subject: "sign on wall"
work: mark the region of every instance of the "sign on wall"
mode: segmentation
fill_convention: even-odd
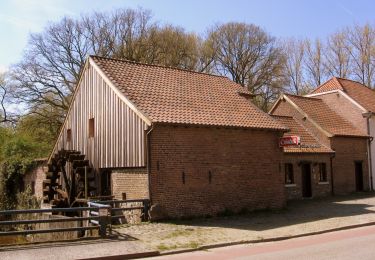
[[[279,146],[282,147],[289,146],[300,145],[301,141],[300,142],[300,137],[298,136],[284,136],[286,137],[281,137],[279,141]]]

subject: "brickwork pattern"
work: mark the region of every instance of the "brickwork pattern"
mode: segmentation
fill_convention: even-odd
[[[111,185],[112,193],[115,199],[123,199],[123,193],[127,194],[126,195],[126,199],[145,199],[149,198],[148,191],[148,176],[146,168],[126,168],[122,169],[113,170],[111,174]]]
[[[39,199],[43,199],[43,180],[46,179],[46,172],[45,170],[46,164],[40,164],[32,170],[31,171],[26,173],[23,179],[25,188],[29,186],[32,189],[34,189],[34,196]]]
[[[355,168],[355,161],[362,161],[363,173],[363,179],[364,189],[367,190],[369,189],[369,172],[368,167],[367,144],[367,139],[361,138],[333,137],[331,139],[332,147],[336,152],[335,158],[333,159],[334,177],[334,190],[335,194],[345,194],[350,193],[356,191]]]
[[[270,208],[282,208],[285,204],[285,190],[283,184],[283,179],[279,171],[279,164],[282,159],[282,152],[278,145],[278,138],[282,134],[278,132],[206,127],[207,128],[159,125],[155,127],[151,135],[151,171],[150,182],[152,203],[162,205],[170,217],[214,215],[227,210],[237,212],[245,209],[250,210]]]
[[[302,173],[301,162],[306,162],[310,163],[311,167],[311,176],[312,198],[317,198],[329,196],[331,195],[331,179],[330,158],[331,154],[284,154],[284,163],[292,163],[294,171],[294,185],[284,185],[287,193],[287,199],[289,200],[302,199]],[[326,163],[327,181],[324,183],[319,181],[319,163]],[[282,164],[282,176],[285,177],[285,168]]]

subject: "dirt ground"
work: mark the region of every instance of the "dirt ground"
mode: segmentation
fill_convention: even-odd
[[[145,223],[137,225],[124,226],[117,226],[113,228],[113,234],[125,234],[134,238],[148,247],[160,251],[164,251],[188,248],[196,248],[204,245],[255,240],[263,240],[268,238],[292,236],[348,226],[362,224],[370,222],[375,222],[375,193],[366,193],[315,200],[306,200],[289,202],[287,208],[279,211],[267,211],[255,212],[242,215],[168,222],[166,223]]]

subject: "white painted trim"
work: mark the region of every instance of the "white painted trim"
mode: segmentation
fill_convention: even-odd
[[[325,185],[329,184],[329,182],[318,182],[319,185]]]
[[[340,92],[339,90],[340,94],[347,98],[347,99],[359,108],[364,112],[368,112],[368,110],[367,110],[352,98],[347,94],[344,92],[340,90]]]
[[[322,95],[336,93],[336,92],[340,94],[346,98],[352,103],[364,112],[368,112],[368,110],[367,110],[356,101],[343,91],[339,89],[335,90],[324,92],[313,94],[309,94],[304,96],[307,97],[311,97],[320,96]]]
[[[306,97],[313,97],[322,95],[334,93],[339,91],[337,88],[336,90],[326,91],[328,92],[324,92],[312,94],[303,95]]]
[[[284,186],[288,188],[291,187],[295,187],[298,185],[294,184],[285,184]]]
[[[268,114],[271,115],[273,111],[276,107],[279,102],[283,100],[284,93],[283,95],[282,93],[273,105],[271,109],[269,110]]]
[[[322,132],[328,137],[332,137],[335,136],[331,133],[322,128],[321,126],[312,119],[301,109],[291,100],[285,95],[284,94],[284,99],[288,102],[300,113],[306,117],[306,120],[309,120],[316,128]]]
[[[108,86],[112,87],[111,88],[127,106],[135,112],[146,124],[150,126],[151,124],[151,120],[132,103],[116,86],[110,81],[106,75],[95,62],[90,56],[89,58],[89,62],[104,80]]]

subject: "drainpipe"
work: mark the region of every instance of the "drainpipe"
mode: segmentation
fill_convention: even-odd
[[[330,165],[331,181],[331,195],[333,196],[335,195],[334,190],[334,181],[333,166],[333,159],[335,156],[335,154],[334,154],[330,156]]]
[[[151,126],[148,131],[147,129],[146,136],[147,156],[147,165],[148,183],[148,188],[150,205],[151,207],[151,197],[152,199],[151,192],[151,155],[151,133],[154,128],[154,126],[152,123]]]
[[[373,191],[373,178],[372,173],[373,175],[372,168],[372,154],[371,143],[373,139],[373,137],[370,137],[368,140],[368,147],[367,145],[368,151],[368,159],[369,177],[369,184],[370,190]],[[371,132],[370,129],[370,118],[372,117],[373,113],[371,112],[366,112],[368,113],[363,113],[363,117],[366,118],[367,126],[367,133],[369,137]]]

